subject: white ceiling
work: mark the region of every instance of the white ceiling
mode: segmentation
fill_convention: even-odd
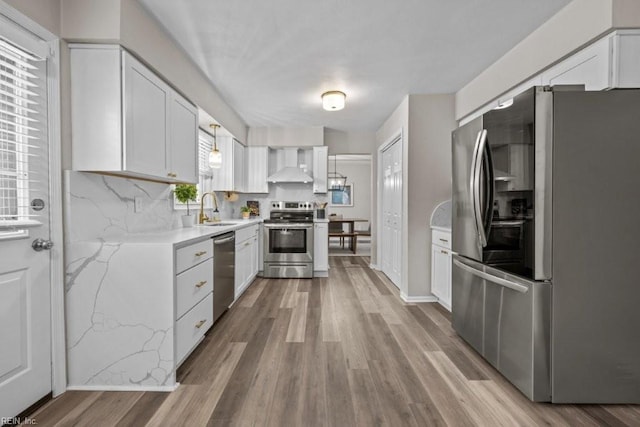
[[[160,22],[201,68],[228,103],[251,126],[322,126],[345,131],[376,130],[397,106],[406,94],[449,93],[457,91],[571,0],[564,0],[277,0],[139,0]],[[322,111],[320,94],[329,90],[343,90],[347,95],[346,109],[338,112]]]

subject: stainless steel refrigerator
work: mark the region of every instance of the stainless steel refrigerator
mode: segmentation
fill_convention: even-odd
[[[452,318],[455,331],[531,400],[564,403],[640,403],[640,90],[615,90],[603,92],[587,92],[574,88],[535,87],[453,132],[453,215]]]

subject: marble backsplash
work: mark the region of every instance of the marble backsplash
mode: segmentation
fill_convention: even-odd
[[[83,172],[65,171],[65,243],[102,238],[108,238],[136,233],[175,228],[180,226],[179,214],[174,211],[170,186],[165,184]]]
[[[112,238],[131,234],[166,230],[182,227],[180,218],[184,213],[184,209],[175,209],[174,205],[171,185],[127,178],[91,173],[71,171],[65,171],[65,237],[66,243],[96,239]],[[270,184],[270,192],[266,194],[241,194],[236,202],[224,201],[223,192],[216,192],[219,202],[220,215],[222,219],[241,218],[240,207],[249,200],[259,201],[261,217],[268,218],[270,202],[280,200],[326,202],[328,197],[323,194],[313,194],[311,184],[290,184]],[[198,205],[194,203],[191,207],[192,212],[197,213]],[[213,211],[207,208],[207,213],[210,217]]]

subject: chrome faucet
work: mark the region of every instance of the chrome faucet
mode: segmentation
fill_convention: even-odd
[[[217,197],[214,192],[204,192],[201,198],[199,217],[199,224],[202,224],[207,221],[216,222],[220,222],[219,215],[216,215],[217,212],[219,214]],[[211,195],[213,198],[215,207],[214,212],[213,218],[211,220],[204,212],[204,200],[207,195]]]

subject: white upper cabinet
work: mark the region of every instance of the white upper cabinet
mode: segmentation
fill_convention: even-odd
[[[638,70],[640,66],[640,30],[619,30],[597,41],[542,73],[542,83],[546,85],[577,84],[584,84],[586,90],[601,90],[617,88],[635,88],[640,87],[640,74]]]
[[[328,146],[315,146],[313,149],[313,193],[327,193],[328,156]]]
[[[611,84],[609,63],[610,53],[610,41],[607,37],[600,40],[542,73],[542,84],[551,86],[560,85],[584,84],[586,90],[603,90],[609,88]]]
[[[197,182],[197,110],[166,83],[140,62],[117,45],[70,45],[71,79],[72,149],[72,166],[74,170],[112,173],[167,182]]]
[[[174,174],[180,179],[189,182],[198,182],[198,146],[192,142],[198,138],[198,112],[196,108],[180,95],[174,92],[171,97],[170,112],[171,121],[170,125],[171,137],[171,153],[169,157],[169,173]]]
[[[169,141],[167,117],[167,108],[169,104],[170,92],[169,86],[129,54],[122,53],[124,80],[124,141],[125,155],[123,161],[123,170],[158,177],[170,176],[168,171]]]
[[[234,179],[234,184],[233,189],[237,192],[245,192],[245,146],[234,140],[233,148],[234,162],[234,169],[233,173]]]
[[[267,180],[268,174],[268,170],[269,148],[265,146],[249,146],[245,148],[245,157],[246,161],[245,166],[245,193],[268,193],[269,189]]]

